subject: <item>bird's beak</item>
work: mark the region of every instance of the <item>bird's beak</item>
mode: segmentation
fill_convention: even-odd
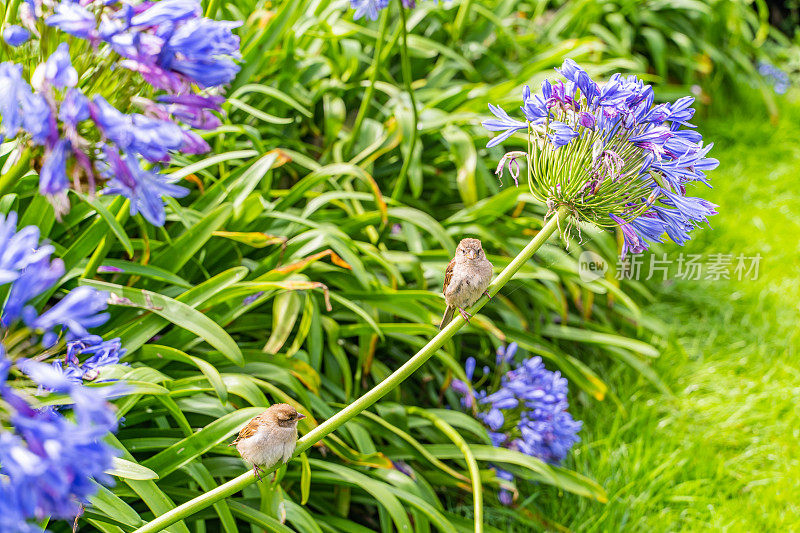
[[[307,416],[301,413],[297,413],[296,420],[298,420],[298,421],[303,419]]]
[[[468,258],[472,260],[476,259],[477,255],[476,251],[474,249],[470,249],[467,253]]]

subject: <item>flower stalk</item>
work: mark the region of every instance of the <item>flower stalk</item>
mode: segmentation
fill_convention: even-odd
[[[343,152],[343,157],[349,157],[352,149],[356,141],[367,112],[369,106],[371,102],[377,77],[381,67],[383,48],[386,37],[386,33],[388,25],[388,11],[384,11],[381,16],[378,33],[376,40],[372,69],[369,84],[362,99],[350,136]]]
[[[463,317],[458,314],[451,322],[404,364],[380,383],[349,405],[299,439],[293,456],[299,455],[371,406],[394,389],[423,365],[466,323]],[[137,529],[134,533],[155,533],[163,530],[170,525],[214,504],[218,501],[238,492],[255,481],[253,473],[249,471],[189,501],[184,503]],[[568,208],[561,206],[520,253],[516,255],[487,288],[488,295],[494,296],[507,284],[520,269],[556,231],[567,219],[570,215]],[[484,294],[468,311],[472,315],[476,314],[489,300]],[[262,474],[266,475],[276,469],[277,465]]]
[[[418,138],[419,121],[416,100],[412,85],[412,76],[407,46],[407,39],[408,35],[406,14],[402,4],[402,0],[399,0],[400,5],[402,37],[401,58],[401,65],[406,92],[408,93],[412,112],[412,131],[409,151],[402,164],[391,198],[396,201],[403,194],[411,162],[413,158],[414,151]]]

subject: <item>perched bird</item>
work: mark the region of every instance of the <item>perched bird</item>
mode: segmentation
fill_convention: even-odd
[[[447,306],[440,325],[440,331],[452,320],[455,311],[457,308],[467,322],[471,317],[464,309],[474,304],[483,293],[492,298],[486,290],[492,278],[493,269],[491,264],[486,257],[480,239],[464,238],[458,245],[455,256],[450,262],[446,270],[443,292]]]
[[[238,436],[229,446],[235,445],[243,459],[253,466],[255,476],[260,481],[261,468],[268,469],[281,460],[285,463],[290,459],[295,449],[297,438],[297,423],[306,416],[299,413],[290,405],[283,403],[271,405],[266,411],[253,418],[243,427]]]

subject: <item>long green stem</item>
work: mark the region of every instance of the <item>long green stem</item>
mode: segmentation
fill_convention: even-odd
[[[0,178],[0,196],[7,194],[17,181],[21,177],[30,169],[30,163],[32,156],[32,152],[29,148],[21,147],[22,152],[18,161],[4,174]]]
[[[397,0],[400,7],[402,26],[401,64],[405,88],[410,100],[413,121],[411,139],[407,156],[404,160],[393,191],[391,198],[397,201],[403,193],[410,165],[413,159],[414,151],[418,137],[418,114],[415,95],[412,86],[412,76],[407,44],[407,19],[405,9],[402,4],[402,0]]]
[[[464,454],[464,458],[467,464],[470,475],[473,494],[474,510],[474,533],[483,533],[483,492],[479,468],[477,461],[468,444],[461,434],[449,424],[441,418],[426,410],[418,407],[409,407],[407,412],[428,419],[453,442],[460,451]]]
[[[464,24],[471,7],[472,0],[465,0],[460,7],[455,18],[451,35],[452,41],[455,44],[461,36]]]
[[[371,406],[409,377],[442,347],[467,322],[458,313],[453,320],[404,364],[372,389],[298,440],[294,456],[302,453],[347,422]],[[133,533],[155,533],[243,489],[255,480],[253,474],[248,471],[208,492],[180,505],[139,528]],[[554,233],[569,215],[568,209],[562,206],[518,255],[514,257],[490,285],[487,291],[490,296],[494,296]],[[477,312],[489,301],[484,295],[468,310],[471,315]],[[277,465],[265,471],[264,476],[276,469]]]
[[[388,10],[384,9],[381,15],[375,47],[371,73],[368,87],[364,94],[349,138],[343,152],[343,157],[348,158],[353,146],[356,141],[369,106],[373,96],[375,84],[380,70],[387,27],[388,27]]]

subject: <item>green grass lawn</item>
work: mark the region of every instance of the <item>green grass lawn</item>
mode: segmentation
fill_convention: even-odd
[[[800,278],[800,107],[796,103],[787,106],[777,126],[755,113],[740,112],[700,122],[705,138],[717,141],[712,155],[722,161],[718,170],[711,173],[713,190],[702,194],[719,205],[719,215],[712,218],[713,230],[699,230],[685,249],[670,245],[663,248],[673,259],[680,253],[762,255],[757,281],[673,281],[656,288],[658,299],[645,310],[669,323],[671,334],[655,367],[675,396],[665,396],[631,370],[619,369],[609,379],[622,401],[587,402],[575,407],[576,417],[584,420],[583,443],[572,458],[576,470],[592,476],[606,487],[610,501],[606,506],[570,496],[540,498],[543,514],[576,531],[787,531],[800,526],[800,363],[798,359]]]

